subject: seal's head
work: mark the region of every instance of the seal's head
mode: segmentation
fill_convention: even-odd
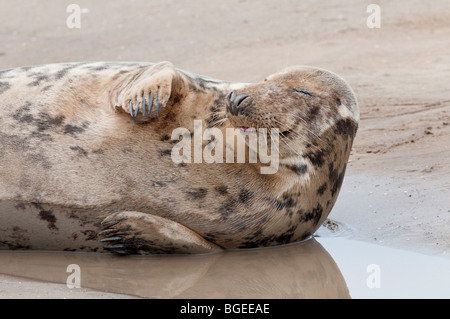
[[[280,140],[280,158],[301,154],[311,144],[319,144],[322,135],[335,129],[348,129],[348,133],[352,132],[351,141],[356,131],[359,120],[359,111],[357,101],[352,89],[342,78],[331,72],[317,68],[300,66],[289,68],[265,78],[264,82],[248,86],[238,91],[234,90],[227,95],[227,116],[233,126],[240,129],[244,132],[252,132],[260,128],[266,128],[270,130],[278,127]]]

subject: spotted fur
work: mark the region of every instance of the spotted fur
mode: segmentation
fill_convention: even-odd
[[[256,84],[223,82],[177,69],[170,63],[108,63],[70,63],[27,67],[0,71],[0,249],[39,249],[128,253],[191,253],[212,251],[227,248],[248,248],[283,244],[305,239],[313,233],[327,217],[335,202],[344,178],[346,165],[359,120],[357,101],[349,85],[333,73],[316,68],[294,67],[272,75],[266,81]],[[223,131],[228,127],[280,128],[280,169],[275,175],[263,175],[258,171],[262,164],[175,164],[170,157],[172,146],[171,133],[175,128],[184,127],[193,132],[195,119],[204,121],[204,127],[216,127]],[[232,90],[241,97],[239,113],[227,106],[227,97]]]

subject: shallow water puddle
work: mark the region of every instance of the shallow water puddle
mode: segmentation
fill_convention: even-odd
[[[330,253],[340,270],[349,289],[352,298],[450,298],[450,259],[426,255],[348,239],[339,237],[327,238],[317,238],[321,245]]]
[[[72,287],[78,284],[83,288],[88,288],[103,292],[149,298],[365,298],[450,298],[450,260],[398,250],[337,237],[322,237],[310,239],[305,242],[278,247],[240,251],[228,251],[224,253],[196,256],[173,256],[123,257],[111,255],[70,253],[1,251],[0,256],[0,274],[59,284],[66,289],[78,289]],[[48,285],[49,290],[55,285]]]

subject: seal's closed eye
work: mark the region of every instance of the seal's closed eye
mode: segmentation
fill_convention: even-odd
[[[304,89],[299,89],[293,88],[292,91],[294,92],[303,94],[311,97],[315,97],[314,95]]]

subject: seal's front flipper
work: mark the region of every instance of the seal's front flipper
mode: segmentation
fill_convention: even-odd
[[[134,117],[142,116],[146,118],[150,118],[159,114],[162,110],[166,108],[173,92],[179,92],[179,88],[182,84],[182,79],[180,74],[170,62],[162,62],[151,66],[142,72],[135,75],[125,83],[117,98],[116,104],[116,108],[120,108]]]
[[[222,250],[222,248],[204,239],[198,234],[184,226],[176,222],[160,217],[154,215],[137,212],[122,212],[108,216],[101,224],[102,229],[99,234],[101,241],[106,249],[119,254],[138,254],[142,255],[151,254],[200,254],[213,252]]]

